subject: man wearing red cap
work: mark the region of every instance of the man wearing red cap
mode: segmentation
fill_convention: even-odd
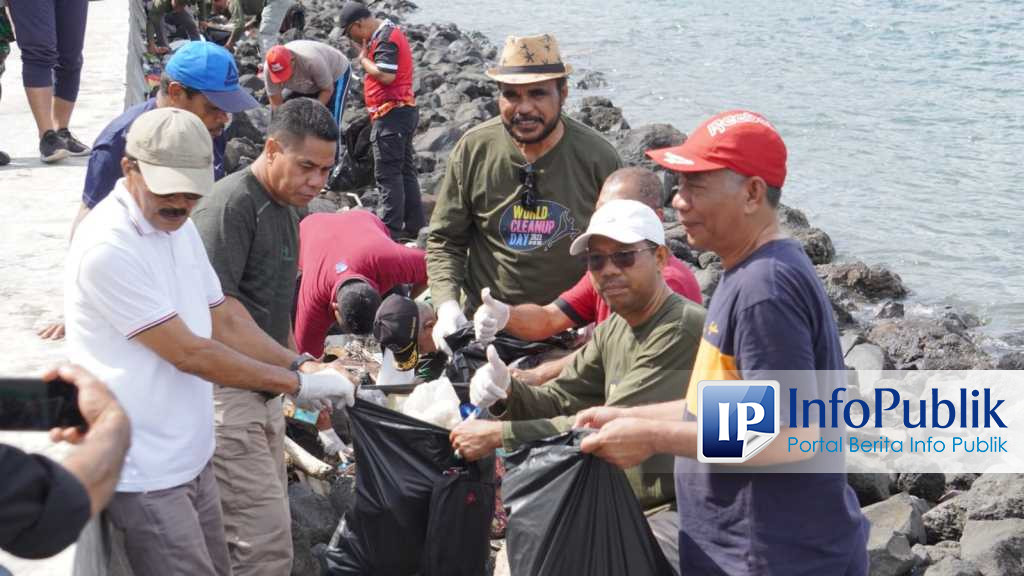
[[[828,399],[842,382],[843,357],[829,299],[801,245],[782,234],[776,212],[786,174],[787,148],[771,123],[755,112],[736,110],[719,114],[701,125],[681,146],[647,152],[657,164],[679,173],[679,188],[673,202],[692,246],[719,254],[725,271],[707,314],[702,338],[685,400],[633,408],[599,407],[580,413],[575,426],[601,428],[583,441],[582,448],[626,469],[656,453],[676,454],[676,493],[680,518],[679,537],[680,565],[682,574],[775,575],[811,574],[864,575],[868,572],[867,540],[869,524],[860,511],[857,498],[846,482],[842,455],[789,453],[785,441],[776,439],[747,461],[729,466],[699,462],[698,417],[701,382],[717,380],[775,380],[804,400]],[[840,430],[815,426],[788,429],[789,404],[779,402],[778,436],[810,441],[837,435]]]
[[[335,48],[324,43],[310,40],[296,40],[283,45],[275,46],[267,52],[264,70],[264,77],[271,108],[275,109],[288,99],[299,97],[307,97],[317,99],[331,110],[336,121],[340,121],[342,107],[351,65],[345,55]]]

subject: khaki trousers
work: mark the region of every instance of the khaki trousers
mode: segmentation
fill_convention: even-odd
[[[168,489],[145,492],[116,492],[108,507],[107,516],[114,527],[123,532],[125,552],[133,573],[142,576],[228,576],[232,574],[226,545],[217,485],[209,462],[198,477],[184,484]]]
[[[268,401],[261,393],[215,386],[216,451],[213,460],[216,479],[220,490],[225,532],[232,570],[235,576],[286,576],[291,573],[292,556],[291,521],[287,498],[287,478],[284,457],[285,424],[281,396]]]

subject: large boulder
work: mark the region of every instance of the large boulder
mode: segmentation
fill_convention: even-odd
[[[1019,576],[1024,573],[1024,519],[1016,518],[1008,518],[1001,520],[969,520],[965,526],[961,542],[961,558],[977,566],[985,576]]]
[[[583,97],[579,109],[569,114],[574,118],[599,131],[605,133],[629,128],[628,122],[624,119],[621,108],[616,107],[608,98],[593,96]]]
[[[223,136],[229,140],[237,138],[245,138],[262,146],[270,123],[270,108],[260,107],[233,114],[230,122],[225,129]]]
[[[869,473],[849,472],[847,475],[847,482],[852,487],[858,498],[859,503],[862,507],[886,500],[891,496],[890,487],[890,479],[888,473],[881,472],[877,473]]]
[[[230,174],[251,164],[261,153],[262,147],[256,144],[249,139],[244,137],[230,139],[225,146],[224,164],[226,172]]]
[[[823,265],[832,262],[836,254],[834,246],[830,236],[821,229],[812,227],[793,233],[793,237],[799,241],[803,247],[805,252],[813,264],[818,265]]]
[[[945,557],[937,563],[927,567],[922,576],[983,576],[982,574],[974,564],[952,557]]]
[[[960,559],[960,546],[959,542],[948,540],[932,545],[915,544],[912,548],[912,552],[920,560],[920,564],[925,566],[938,563],[946,558]]]
[[[848,292],[872,302],[887,298],[891,299],[905,297],[908,292],[899,275],[880,265],[869,266],[861,261],[846,263],[817,266],[818,275],[822,278],[827,290]]]
[[[1024,474],[982,474],[973,484],[967,495],[968,500],[966,504],[969,520],[999,520],[1009,518],[1024,519]]]
[[[417,152],[422,153],[439,153],[451,148],[458,140],[462,136],[463,132],[457,128],[446,126],[433,126],[424,133],[414,137],[414,147]]]
[[[1010,352],[999,359],[996,368],[999,370],[1024,370],[1024,352]]]
[[[946,478],[944,474],[940,473],[900,473],[897,482],[897,489],[918,497],[930,502],[938,502],[946,490]]]
[[[987,369],[991,363],[988,355],[975,344],[969,334],[960,334],[950,331],[943,321],[929,318],[905,318],[897,320],[882,320],[877,322],[866,335],[868,339],[885,349],[896,369],[949,370]]]
[[[288,486],[288,497],[291,516],[291,526],[294,555],[292,571],[293,575],[318,573],[318,565],[310,551],[316,544],[329,542],[339,520],[329,499],[314,492],[307,484],[295,483]]]
[[[934,544],[947,540],[959,540],[962,534],[963,527],[966,521],[966,505],[967,501],[965,495],[960,495],[943,502],[926,512],[922,517],[925,530],[927,544]]]
[[[630,129],[620,131],[615,142],[615,146],[626,165],[642,165],[653,169],[654,165],[644,154],[648,150],[679,145],[685,141],[686,136],[670,124],[647,124]]]
[[[896,576],[904,574],[915,565],[916,559],[910,548],[913,543],[925,543],[925,532],[921,517],[924,504],[920,499],[905,493],[901,493],[886,500],[863,508],[863,512],[871,523],[868,549],[871,565],[871,574],[875,576]]]

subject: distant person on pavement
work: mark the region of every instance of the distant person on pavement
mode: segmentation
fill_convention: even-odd
[[[111,522],[124,533],[126,553],[134,574],[228,575],[232,573],[221,510],[222,502],[213,471],[215,403],[212,384],[277,394],[290,394],[298,406],[318,410],[335,401],[354,402],[354,387],[343,375],[329,368],[308,374],[300,370],[297,355],[283,349],[257,328],[238,322],[225,296],[190,215],[197,202],[213,188],[213,150],[206,125],[190,111],[162,107],[142,114],[129,129],[122,166],[125,174],[112,193],[81,226],[72,243],[66,266],[64,292],[70,357],[108,383],[132,421],[133,444],[108,511]],[[269,468],[261,470],[261,477],[275,476]]]
[[[422,209],[413,141],[418,126],[419,116],[412,85],[414,72],[412,55],[409,43],[402,29],[389,20],[381,20],[374,17],[366,6],[358,2],[348,1],[342,8],[339,22],[345,34],[359,46],[360,50],[357,60],[365,73],[364,100],[372,122],[370,138],[374,162],[374,176],[381,194],[382,218],[394,239],[401,241],[418,238],[419,230],[426,224]]]
[[[21,51],[23,85],[38,130],[40,159],[46,163],[53,163],[71,156],[84,156],[89,154],[90,148],[78,140],[68,129],[79,90],[88,7],[88,0],[7,0],[17,36],[17,43]]]
[[[427,281],[425,255],[422,250],[405,246],[391,240],[387,229],[379,218],[369,211],[354,210],[335,214],[322,213],[308,216],[300,223],[300,279],[295,318],[295,338],[298,350],[319,357],[323,352],[325,339],[332,323],[337,322],[343,333],[366,335],[371,332],[375,315],[383,297],[395,287],[404,284],[411,285],[414,296],[425,290]]]
[[[289,361],[293,369],[319,366],[310,355],[297,355],[292,337],[291,316],[295,297],[299,257],[298,214],[321,190],[335,159],[338,131],[328,110],[318,102],[303,98],[284,103],[273,115],[262,153],[252,164],[219,181],[192,214],[194,222],[225,297],[224,314],[239,329],[261,333],[268,349],[282,362]],[[221,498],[232,570],[235,576],[290,574],[293,555],[290,514],[287,499],[288,480],[284,457],[285,424],[282,399],[254,391],[216,385],[213,395],[217,445],[213,463]]]
[[[108,124],[97,138],[89,159],[79,212],[72,223],[70,235],[73,237],[79,224],[99,202],[108,196],[122,175],[121,161],[124,153],[126,135],[135,119],[147,111],[159,108],[170,107],[188,110],[200,117],[213,139],[214,161],[213,169],[215,181],[225,176],[224,151],[226,143],[222,133],[232,114],[258,107],[259,103],[238,84],[237,68],[233,57],[223,48],[211,42],[190,42],[175,52],[164,70],[157,96],[130,108]],[[38,333],[43,339],[61,339],[64,334],[64,325],[58,321],[47,326]]]
[[[440,350],[448,350],[444,339],[467,322],[463,311],[473,313],[481,301],[481,291],[488,287],[493,298],[512,305],[549,303],[581,279],[585,265],[569,254],[569,244],[587,227],[604,180],[622,165],[617,151],[601,134],[563,113],[571,67],[562,61],[556,38],[548,34],[526,37],[508,37],[497,66],[485,73],[498,84],[500,115],[469,130],[453,148],[431,220],[427,246],[428,278],[438,318],[433,339]]]
[[[45,382],[59,377],[78,388],[78,408],[89,427],[83,435],[77,428],[55,429],[49,432],[53,442],[66,441],[78,446],[59,464],[44,456],[27,454],[16,448],[0,444],[0,529],[0,549],[22,558],[42,558],[55,555],[75,541],[87,521],[105,508],[113,495],[131,440],[131,426],[127,416],[105,384],[80,367],[65,365],[50,370],[42,377]]]

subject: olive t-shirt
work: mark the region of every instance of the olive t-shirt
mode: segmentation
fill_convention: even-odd
[[[503,423],[503,444],[506,449],[516,449],[524,443],[555,435],[571,428],[575,413],[593,406],[636,406],[676,400],[684,397],[701,336],[705,315],[703,307],[672,293],[655,313],[642,324],[632,327],[619,314],[613,314],[596,328],[592,339],[574,356],[573,360],[556,379],[542,386],[532,387],[513,379],[506,402],[498,403],[495,413],[508,422]],[[657,506],[673,498],[672,459],[671,455],[657,455],[626,472],[637,499],[646,507]]]
[[[212,193],[202,199],[192,216],[201,236],[211,263],[219,278],[224,294],[238,299],[262,329],[281,345],[288,345],[298,266],[298,217],[293,207],[275,202],[248,167],[222,179],[215,184]]]
[[[525,160],[499,118],[491,119],[467,132],[453,149],[431,221],[427,247],[428,276],[434,301],[460,300],[463,290],[469,311],[479,305],[481,288],[490,287],[494,298],[510,304],[532,303],[547,304],[576,283],[585,270],[580,259],[568,255],[571,241],[586,230],[604,179],[622,164],[613,146],[594,130],[563,115],[564,135],[556,145],[533,164],[537,206],[532,210],[523,207]]]

